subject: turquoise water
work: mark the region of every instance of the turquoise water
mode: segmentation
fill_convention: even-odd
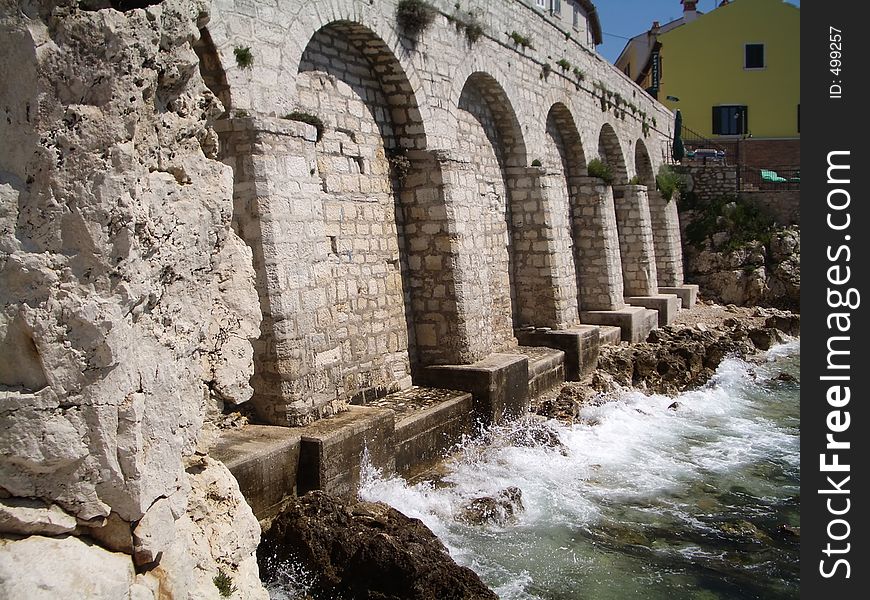
[[[474,569],[504,600],[547,599],[775,599],[798,598],[799,502],[799,341],[778,347],[754,362],[727,359],[707,387],[680,395],[676,410],[668,409],[675,399],[629,391],[582,411],[581,421],[571,427],[550,421],[565,447],[514,447],[507,440],[510,431],[496,430],[483,442],[469,442],[447,463],[447,472],[438,483],[426,482],[413,485],[369,471],[361,493],[363,499],[385,501],[412,517],[420,518],[443,540],[457,561]],[[502,526],[462,524],[456,517],[472,497],[493,496],[510,485],[522,489],[524,509],[516,521]]]

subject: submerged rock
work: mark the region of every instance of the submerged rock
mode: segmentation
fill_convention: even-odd
[[[495,497],[483,497],[477,498],[464,505],[459,515],[459,520],[475,525],[492,524],[502,526],[516,521],[517,514],[523,511],[522,492],[518,487],[512,486],[498,492]]]
[[[264,579],[268,580],[276,578],[281,565],[290,562],[300,564],[316,577],[309,590],[313,598],[350,598],[362,600],[496,600],[498,596],[485,586],[474,572],[455,563],[442,543],[420,520],[410,518],[385,504],[342,500],[316,490],[301,498],[293,498],[264,535],[257,553]]]

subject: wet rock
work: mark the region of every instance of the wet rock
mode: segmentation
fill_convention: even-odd
[[[421,521],[407,517],[395,509],[379,503],[346,502],[316,490],[301,498],[293,498],[265,534],[257,552],[264,579],[276,578],[279,567],[289,562],[300,564],[316,577],[309,592],[313,598],[351,598],[363,600],[417,600],[466,599],[497,600],[497,596],[483,584],[474,572],[455,563],[442,543]]]
[[[680,403],[675,401],[676,402],[671,403],[667,408],[670,410],[672,410],[676,411],[681,405]]]
[[[793,526],[786,524],[782,524],[777,528],[777,532],[784,537],[789,538],[800,538],[800,527]]]
[[[741,543],[764,544],[771,543],[769,536],[757,527],[748,521],[742,520],[741,521],[725,522],[719,524],[719,528],[729,538]]]
[[[474,499],[463,507],[459,515],[459,520],[474,525],[482,525],[489,524],[501,526],[514,522],[518,514],[524,510],[522,499],[522,491],[514,485],[498,492],[495,497],[482,497]]]
[[[787,382],[796,382],[797,378],[791,374],[784,372],[780,372],[774,379],[778,381]]]
[[[777,330],[772,328],[753,328],[748,333],[748,335],[755,347],[761,350],[768,350],[777,343],[781,342],[783,338]]]

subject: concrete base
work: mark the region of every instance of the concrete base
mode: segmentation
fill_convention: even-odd
[[[357,494],[363,453],[366,449],[372,465],[389,475],[395,471],[394,412],[388,409],[364,406],[348,406],[349,410],[319,421],[298,430],[301,435],[301,444],[297,484],[298,494],[302,495],[314,489],[320,489],[339,496],[349,496]]]
[[[470,365],[442,365],[423,367],[418,378],[420,384],[432,387],[467,391],[473,395],[475,415],[485,424],[498,423],[524,415],[529,410],[529,390],[528,361],[525,356],[506,354],[492,354],[486,358]]]
[[[684,284],[680,286],[670,287],[659,287],[658,290],[660,294],[675,294],[682,300],[682,309],[689,309],[693,308],[696,302],[698,293],[699,286],[696,284]]]
[[[619,345],[621,341],[621,329],[616,326],[610,326],[603,325],[599,326],[598,325],[600,346],[609,345]]]
[[[463,437],[473,432],[474,415],[472,394],[465,392],[416,387],[392,394],[368,405],[393,410],[395,414],[396,472],[406,476],[412,469],[425,467],[442,458],[447,450],[462,441]]]
[[[656,329],[658,325],[658,316],[656,311],[637,306],[627,306],[619,310],[609,311],[582,311],[580,317],[583,323],[599,325],[613,325],[621,328],[621,341],[636,342],[644,341],[651,330]]]
[[[600,334],[599,327],[591,325],[580,325],[567,330],[551,330],[545,329],[521,330],[514,332],[521,345],[528,346],[542,346],[562,350],[565,354],[564,360],[565,376],[567,380],[576,381],[595,370],[597,366],[600,342]]]
[[[285,497],[296,493],[297,474],[300,452],[300,434],[298,430],[276,426],[248,425],[239,429],[224,431],[209,454],[226,465],[238,482],[241,492],[259,520],[269,519],[277,514]]]
[[[658,311],[658,324],[660,327],[668,325],[674,322],[682,304],[681,300],[676,294],[662,294],[626,297],[625,300],[629,305],[640,306]]]
[[[521,345],[516,351],[528,357],[529,391],[529,397],[533,398],[554,387],[565,382],[565,367],[564,363],[565,353],[559,350],[546,347]]]

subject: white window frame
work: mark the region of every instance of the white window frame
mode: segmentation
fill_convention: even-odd
[[[580,27],[581,19],[581,10],[578,4],[576,2],[572,4],[573,8],[573,21],[572,25],[574,29],[578,31],[582,28]]]
[[[763,70],[767,68],[767,57],[766,44],[763,42],[748,42],[743,44],[744,49],[743,56],[744,62],[743,69],[749,71],[756,71]],[[761,67],[751,67],[747,66],[747,54],[748,46],[762,46],[762,63],[763,63]]]
[[[536,7],[540,9],[546,10],[547,6],[547,0],[536,0]]]
[[[550,0],[551,9],[550,10],[551,14],[561,16],[561,0]]]

